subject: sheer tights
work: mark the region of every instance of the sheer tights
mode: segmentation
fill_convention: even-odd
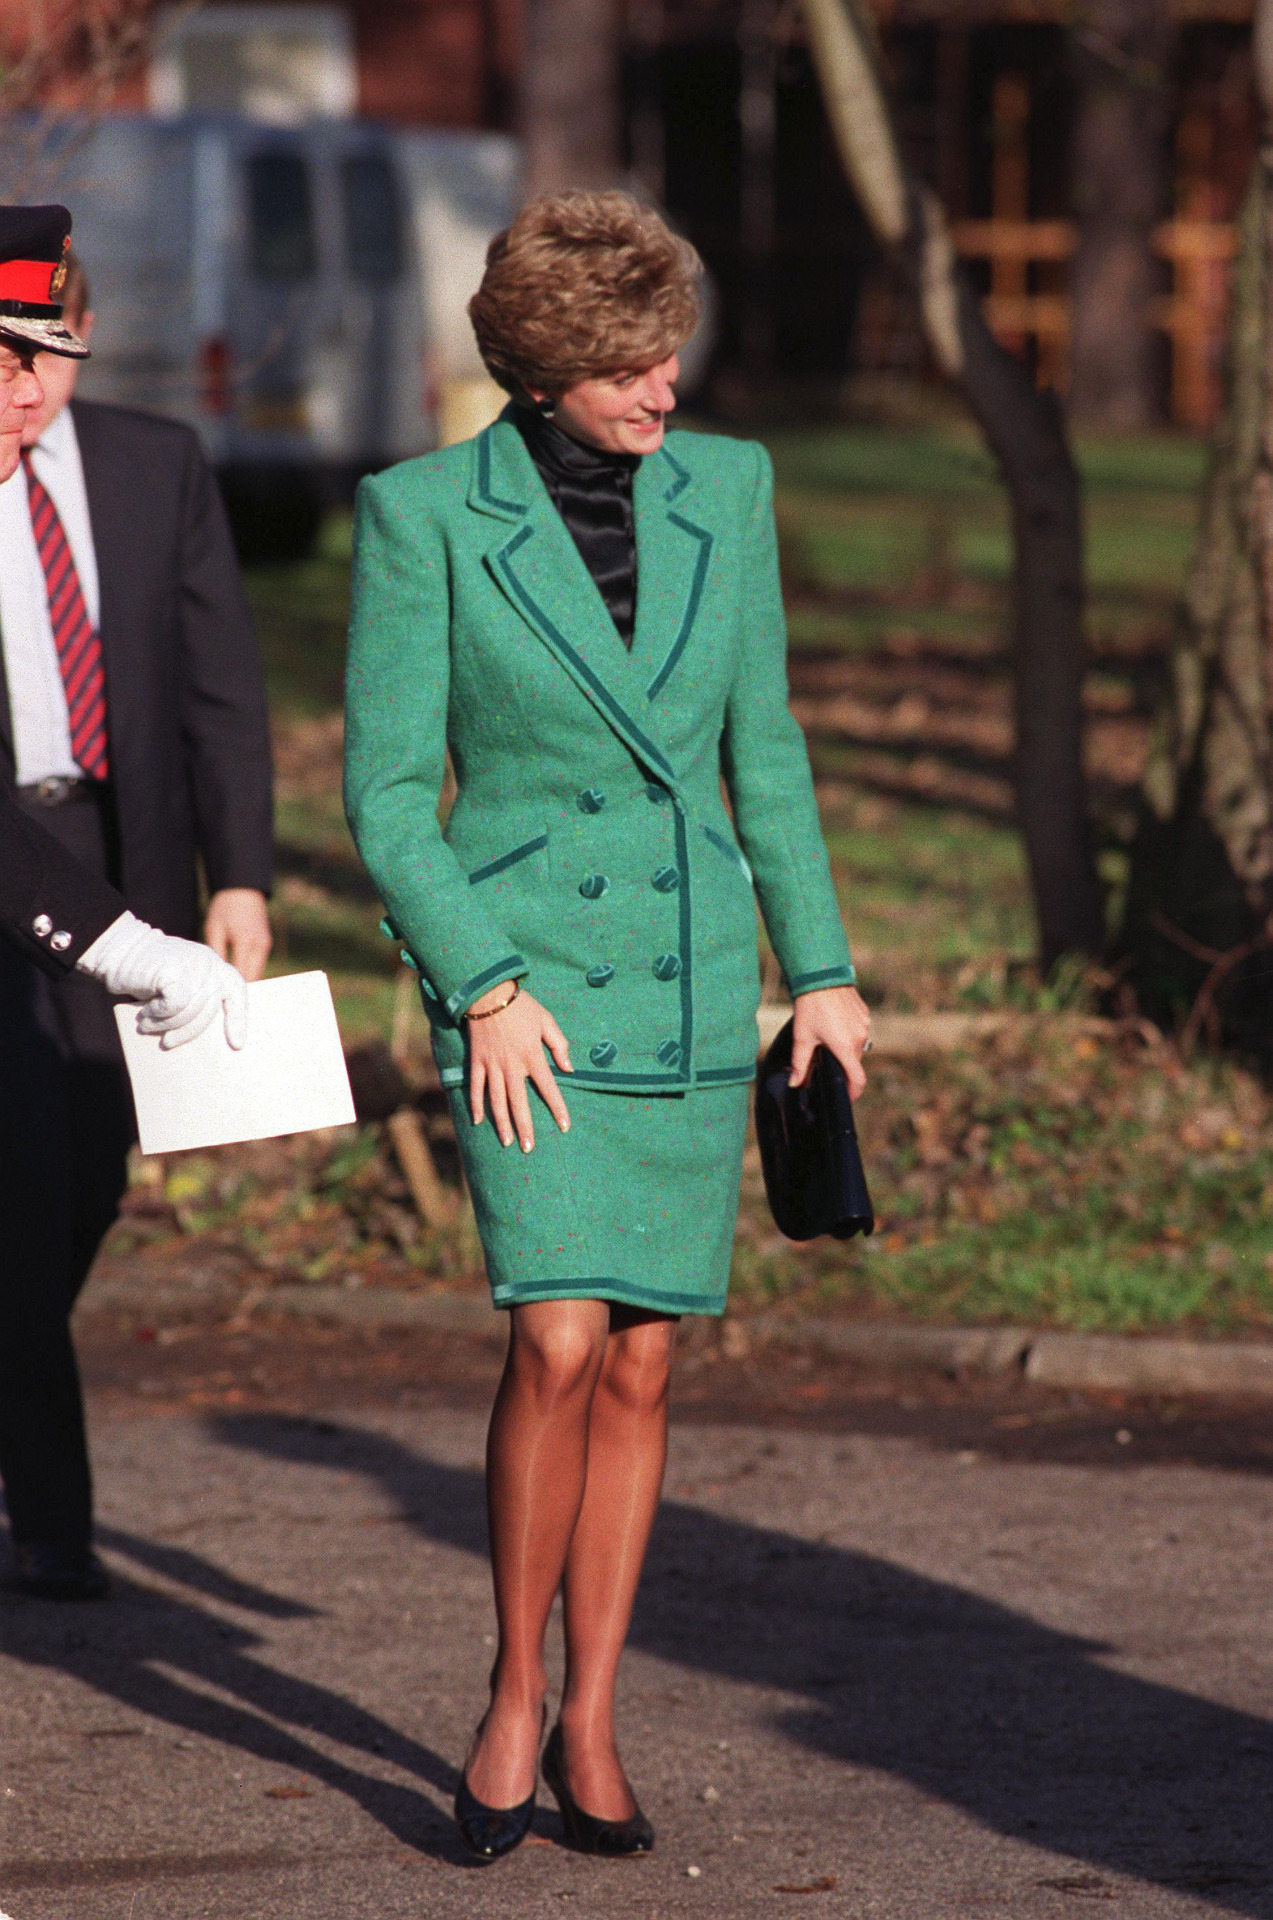
[[[561,1712],[568,1780],[578,1803],[599,1818],[625,1819],[635,1806],[615,1748],[613,1716],[616,1675],[660,1492],[666,1456],[666,1410],[675,1321],[598,1301],[550,1301],[513,1308],[508,1357],[493,1411],[487,1449],[488,1510],[499,1644],[491,1681],[492,1704],[475,1737],[465,1770],[471,1790],[487,1805],[502,1807],[519,1803],[533,1789],[546,1684],[543,1647],[549,1612],[559,1586],[563,1590],[567,1674]]]

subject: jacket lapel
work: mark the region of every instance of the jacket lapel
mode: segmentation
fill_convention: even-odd
[[[691,517],[693,482],[689,470],[665,447],[642,462],[634,482],[638,575],[637,610],[632,662],[642,678],[644,699],[652,703],[671,679],[693,635],[709,573],[714,545],[713,535]]]
[[[676,772],[651,728],[645,691],[634,656],[628,653],[571,536],[552,503],[514,424],[504,417],[475,440],[469,506],[504,523],[484,556],[490,573],[515,610],[547,646],[605,720],[649,770],[677,790]],[[638,578],[638,635],[640,631],[640,582]]]

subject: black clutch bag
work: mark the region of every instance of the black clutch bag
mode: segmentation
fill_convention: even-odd
[[[766,1191],[776,1224],[786,1236],[802,1242],[825,1234],[841,1239],[874,1232],[875,1220],[856,1134],[853,1111],[843,1067],[825,1047],[817,1048],[805,1084],[793,1090],[788,1083],[792,1057],[793,1021],[786,1022],[761,1062],[756,1101],[756,1124]]]

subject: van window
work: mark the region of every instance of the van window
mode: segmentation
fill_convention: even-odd
[[[369,154],[345,157],[341,166],[347,261],[350,275],[369,284],[386,284],[399,278],[403,267],[402,221],[397,179],[390,163],[384,156]]]
[[[253,154],[247,162],[250,216],[250,256],[252,273],[259,279],[274,282],[292,282],[307,279],[316,272],[317,254],[309,164],[299,155],[278,150]]]

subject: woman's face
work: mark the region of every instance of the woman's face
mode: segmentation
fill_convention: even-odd
[[[679,374],[679,362],[676,354],[643,371],[583,380],[556,397],[555,419],[577,440],[606,451],[639,454],[655,452],[663,442],[665,416],[676,407],[673,385]],[[544,396],[533,389],[531,397],[538,400]]]

